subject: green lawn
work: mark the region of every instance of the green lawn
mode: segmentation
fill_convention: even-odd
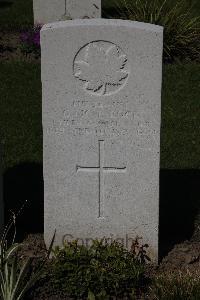
[[[172,168],[176,169],[191,168],[200,169],[200,157],[199,153],[200,145],[200,95],[199,97],[200,89],[200,65],[190,64],[186,65],[169,65],[165,66],[163,74],[163,85],[162,108],[162,120],[161,143],[161,168]]]
[[[3,165],[4,169],[18,164],[23,161],[37,162],[42,160],[42,135],[41,112],[41,94],[40,71],[40,64],[21,63],[0,63],[0,93],[1,97],[0,106],[0,132],[2,136],[4,157],[3,158]]]
[[[40,65],[31,63],[13,62],[11,63],[0,63],[0,93],[1,97],[0,108],[0,131],[3,138],[4,154],[4,169],[15,165],[23,161],[31,161],[42,162],[42,135],[41,112],[41,100]],[[190,64],[185,65],[168,65],[164,66],[163,79],[162,118],[161,145],[161,167],[177,169],[191,168],[200,169],[200,157],[199,153],[200,143],[200,103],[199,99],[200,81],[200,65]],[[32,0],[0,0],[0,28],[17,28],[29,25],[33,23]],[[112,6],[117,0],[102,0],[103,12],[109,13],[113,12]],[[196,15],[200,15],[200,1],[194,0],[187,0],[195,4],[193,11]]]
[[[14,30],[28,25],[33,24],[33,9],[32,0],[0,0],[0,28],[2,28]]]
[[[1,97],[0,108],[0,127],[3,135],[4,157],[4,169],[14,166],[23,161],[29,161],[42,162],[42,150],[41,95],[40,69],[40,64],[21,63],[0,63],[0,93]],[[164,67],[162,110],[161,152],[161,168],[167,168],[178,169],[191,168],[200,169],[200,157],[199,153],[200,143],[200,103],[199,99],[200,79],[200,65],[189,65],[168,65]]]

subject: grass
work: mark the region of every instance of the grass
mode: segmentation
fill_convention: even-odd
[[[27,161],[42,162],[42,149],[41,94],[40,69],[40,64],[20,62],[0,63],[0,93],[1,97],[0,108],[0,128],[3,139],[4,157],[3,165],[4,170],[20,163]],[[200,138],[199,132],[200,128],[200,104],[199,100],[200,76],[200,65],[190,64],[184,65],[168,65],[164,66],[163,79],[162,116],[161,145],[161,168],[180,169],[191,168],[200,169],[200,158],[199,154]]]
[[[151,0],[150,2],[146,0],[118,0],[118,5],[119,17],[120,19],[136,21],[160,25],[164,27],[163,56],[165,62],[175,62],[177,59],[183,61],[200,61],[200,46],[199,42],[200,38],[200,18],[193,17],[193,13],[192,15],[187,2],[185,1],[174,1],[174,2],[163,0]]]
[[[115,16],[116,12],[114,9],[115,8],[117,3],[119,3],[119,0],[102,0],[103,16],[103,17],[114,16]],[[192,4],[192,8],[191,13],[195,16],[199,16],[200,14],[200,1],[198,0],[185,0],[188,5]],[[174,3],[174,0],[166,0],[173,3]],[[136,0],[131,0],[134,1]]]
[[[16,62],[10,63],[0,63],[0,93],[1,97],[0,108],[0,130],[2,139],[4,156],[3,159],[3,163],[4,169],[18,164],[23,161],[36,161],[34,162],[42,161],[42,135],[41,112],[41,94],[40,71],[40,64]]]
[[[0,0],[0,28],[12,28],[12,29],[20,27],[27,26],[33,24],[33,6],[32,1],[34,0]],[[113,12],[113,7],[114,7],[117,0],[102,0],[103,15],[104,17],[110,15],[112,16]],[[193,11],[192,11],[195,16],[196,14],[196,16],[200,14],[200,1],[196,0],[187,0],[189,5],[189,3],[193,3],[194,4]]]
[[[42,163],[42,134],[41,111],[42,103],[40,73],[40,63],[16,62],[4,63],[0,62],[0,140],[3,145],[3,169],[5,170],[9,168],[25,162],[37,162]],[[200,157],[199,153],[200,141],[200,103],[199,99],[200,81],[200,65],[194,64],[176,65],[164,65],[163,78],[162,110],[161,145],[161,168],[170,169],[200,169]],[[6,28],[10,29],[23,27],[33,23],[32,0],[0,0],[0,28]],[[187,291],[188,286],[192,292],[183,299],[199,299],[199,283],[189,278],[178,280],[169,278],[158,278],[155,284],[153,292],[155,297],[157,296],[164,300],[177,299],[178,294]],[[104,15],[111,12],[113,7],[112,0],[103,0]],[[195,16],[200,14],[200,1],[196,1],[193,12]]]
[[[200,158],[199,154],[200,140],[199,129],[200,131],[200,103],[199,99],[200,79],[200,65],[190,64],[184,65],[166,65],[164,69],[163,80],[162,114],[161,146],[161,167],[169,169],[183,169],[191,168],[200,169]]]
[[[33,0],[0,0],[0,28],[9,29],[15,30],[16,29],[33,24]]]
[[[163,274],[158,276],[154,278],[153,282],[153,286],[151,288],[152,294],[152,298],[149,299],[162,300],[196,300],[200,299],[200,276],[198,273],[194,274],[189,273],[189,271],[185,271],[184,273],[182,272],[178,272],[180,273],[175,272],[167,274]]]
[[[1,97],[0,108],[0,128],[5,155],[3,165],[5,169],[26,161],[42,162],[42,136],[41,113],[41,95],[40,68],[39,64],[16,62],[0,64],[0,93]],[[191,168],[200,169],[200,158],[199,153],[200,137],[199,133],[200,125],[200,106],[199,99],[200,65],[190,64],[185,65],[166,65],[164,69],[163,84],[162,113],[161,150],[161,168],[180,169]],[[26,26],[33,23],[32,0],[0,0],[0,28],[14,28]],[[117,0],[102,0],[103,11],[107,13],[113,12],[112,7]],[[194,5],[193,12],[195,16],[200,14],[200,1],[190,0]]]

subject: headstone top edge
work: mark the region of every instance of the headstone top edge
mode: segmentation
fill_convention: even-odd
[[[135,29],[139,29],[144,30],[151,31],[159,33],[163,33],[163,27],[161,26],[148,23],[127,20],[115,19],[105,19],[100,18],[96,19],[78,19],[63,21],[56,22],[52,23],[48,23],[46,24],[42,27],[41,31],[54,30],[62,28],[78,26],[93,26],[91,27],[98,26],[110,26],[123,27],[127,27]]]

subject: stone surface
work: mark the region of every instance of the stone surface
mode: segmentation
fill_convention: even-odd
[[[132,241],[137,235],[143,238],[143,242],[150,244],[150,254],[156,261],[158,253],[159,184],[161,97],[162,52],[163,28],[158,26],[130,21],[97,19],[99,20],[76,20],[45,25],[41,31],[43,104],[44,163],[45,207],[45,238],[47,245],[57,229],[56,243],[60,243],[64,240],[78,239],[80,243],[89,244],[93,238],[106,238],[108,242],[115,239],[129,249]]]
[[[101,0],[33,0],[34,24],[42,24],[59,21],[69,19],[73,19],[96,18],[101,18]]]
[[[3,194],[3,183],[2,166],[2,147],[0,142],[0,236],[3,231],[4,219],[4,211]]]

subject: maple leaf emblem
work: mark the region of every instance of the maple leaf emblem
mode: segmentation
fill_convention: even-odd
[[[90,91],[96,94],[101,95],[109,94],[110,91],[114,91],[119,89],[123,85],[127,78],[129,74],[126,68],[127,58],[117,46],[108,42],[106,45],[110,47],[103,47],[101,43],[99,46],[97,41],[96,43],[92,43],[87,46],[82,60],[75,60],[75,77],[84,82],[84,86],[85,90]]]

